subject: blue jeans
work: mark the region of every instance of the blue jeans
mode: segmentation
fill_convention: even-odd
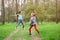
[[[22,28],[24,28],[23,20],[18,20],[16,27],[18,27],[20,23],[22,24]]]

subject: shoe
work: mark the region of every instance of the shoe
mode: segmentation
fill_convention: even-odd
[[[37,33],[40,34],[40,32]]]
[[[32,35],[30,32],[29,35]]]

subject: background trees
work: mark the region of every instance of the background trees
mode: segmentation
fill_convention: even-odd
[[[1,6],[3,7],[1,9],[3,9],[2,11],[0,10],[2,12],[2,15],[1,16],[2,16],[2,21],[4,23],[4,21],[7,21],[8,20],[8,23],[10,21],[12,22],[13,21],[13,22],[16,21],[16,16],[11,16],[11,15],[16,15],[16,12],[20,10],[22,11],[22,14],[25,21],[29,21],[30,15],[31,12],[34,10],[36,11],[37,14],[37,19],[38,21],[42,21],[43,20],[43,21],[56,21],[56,24],[58,21],[60,21],[60,0],[0,0],[0,1],[2,1],[2,2],[0,3]],[[3,1],[5,1],[4,3]],[[4,16],[6,17],[4,18]],[[28,20],[26,20],[27,18]],[[4,10],[5,10],[5,13]],[[1,4],[1,3],[3,3]],[[5,7],[4,6],[5,5]],[[6,8],[4,9],[4,8]],[[0,18],[1,19],[1,17]]]

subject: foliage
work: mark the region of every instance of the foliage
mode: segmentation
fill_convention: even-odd
[[[56,5],[49,5],[48,8],[44,9],[46,8],[42,5],[45,5],[43,3],[39,5],[34,5],[31,3],[27,3],[29,4],[26,4],[24,12],[25,12],[25,18],[30,18],[30,14],[34,9],[36,11],[37,15],[37,20],[47,20],[47,21],[53,18],[56,18]]]

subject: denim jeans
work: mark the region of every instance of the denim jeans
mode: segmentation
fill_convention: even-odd
[[[20,23],[22,24],[22,28],[24,28],[23,20],[18,20],[16,27],[18,27]]]

